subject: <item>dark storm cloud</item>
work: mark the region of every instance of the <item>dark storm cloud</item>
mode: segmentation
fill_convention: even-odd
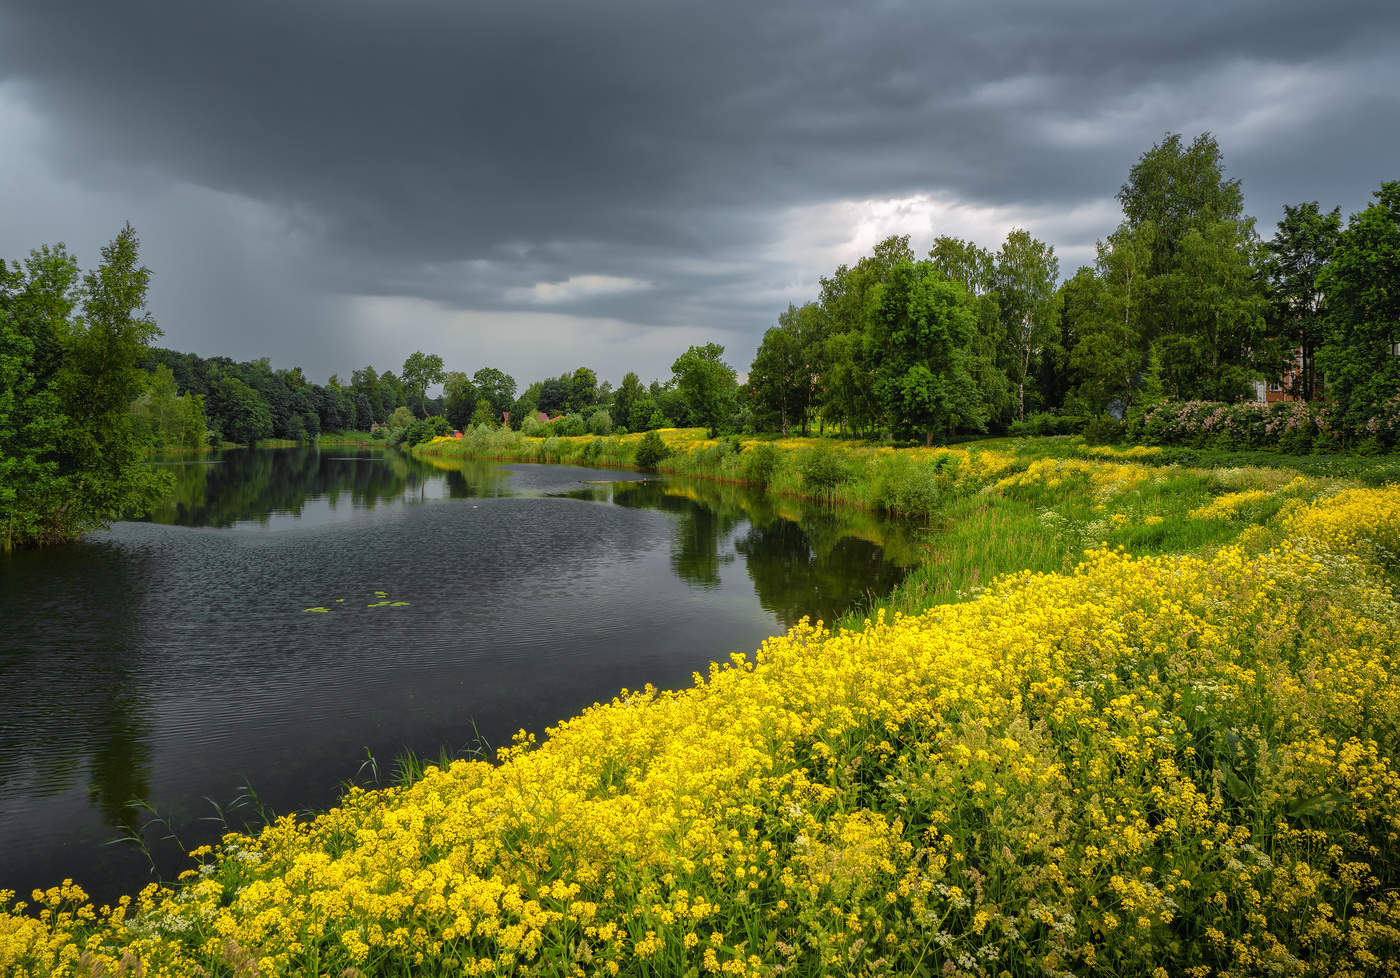
[[[813,293],[822,233],[840,246],[839,228],[809,226],[826,204],[927,194],[1031,225],[1064,253],[1080,257],[1113,223],[1105,207],[1134,159],[1165,131],[1214,131],[1266,234],[1282,203],[1313,198],[1356,209],[1400,159],[1400,72],[1394,65],[1400,6],[1388,3],[1109,4],[933,4],[704,3],[415,2],[0,3],[0,85],[44,121],[46,137],[33,147],[54,180],[131,201],[185,248],[261,253],[253,266],[184,260],[154,298],[221,335],[168,327],[172,337],[210,352],[256,317],[274,359],[304,362],[314,375],[344,366],[324,352],[339,325],[321,301],[340,294],[425,299],[435,311],[545,311],[610,322],[617,343],[635,342],[642,326],[728,331],[740,363],[784,302]],[[183,224],[163,184],[204,195]],[[607,376],[630,365],[615,349],[597,364]],[[806,255],[779,252],[794,236],[813,245]],[[282,300],[295,315],[269,327]],[[417,345],[406,323],[402,352]]]

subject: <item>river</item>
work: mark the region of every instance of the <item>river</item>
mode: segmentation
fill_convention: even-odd
[[[806,615],[827,620],[893,587],[916,557],[918,544],[901,524],[794,504],[729,487],[594,469],[476,462],[438,466],[388,450],[327,447],[233,452],[153,461],[176,475],[176,493],[150,520],[120,523],[68,546],[0,556],[0,888],[24,893],[70,876],[105,901],[184,868],[181,852],[232,828],[257,825],[263,811],[294,812],[326,808],[349,781],[389,783],[405,751],[426,759],[493,752],[519,728],[537,732],[624,688],[684,686],[711,661],[750,650]]]

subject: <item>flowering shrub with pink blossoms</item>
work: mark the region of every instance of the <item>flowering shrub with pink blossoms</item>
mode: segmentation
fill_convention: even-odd
[[[1351,448],[1372,452],[1390,450],[1400,444],[1400,394],[1381,404],[1366,424],[1358,431],[1339,431],[1331,424],[1326,404],[1290,402],[1268,404],[1210,402],[1206,401],[1164,402],[1149,408],[1129,426],[1128,437],[1133,441],[1150,444],[1225,449],[1270,449],[1296,454],[1339,451]]]

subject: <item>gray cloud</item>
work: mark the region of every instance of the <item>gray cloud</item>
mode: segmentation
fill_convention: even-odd
[[[1284,203],[1311,198],[1357,210],[1400,159],[1400,8],[1386,3],[1182,5],[877,3],[861,10],[838,4],[473,3],[249,2],[221,6],[0,1],[0,121],[15,120],[16,147],[0,162],[1,254],[64,236],[93,246],[129,218],[142,234],[157,278],[151,301],[171,346],[300,364],[319,377],[372,357],[383,368],[434,339],[450,364],[475,369],[486,356],[525,379],[587,362],[614,379],[628,368],[660,375],[688,341],[722,336],[741,370],[783,304],[814,295],[817,276],[856,256],[870,234],[910,230],[924,247],[933,232],[971,233],[992,247],[1016,223],[1055,244],[1069,271],[1116,222],[1111,202],[1132,161],[1165,131],[1214,131],[1266,235]]]

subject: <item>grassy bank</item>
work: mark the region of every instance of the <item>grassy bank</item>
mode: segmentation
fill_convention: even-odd
[[[94,908],[68,883],[0,914],[0,975],[166,975],[731,974],[1400,975],[1400,601],[1400,489],[1355,486],[1275,468],[1195,468],[1053,440],[902,453],[851,447],[829,495],[877,509],[881,485],[934,479],[940,506],[924,510],[940,542],[892,600],[918,613],[885,613],[837,633],[806,625],[712,669],[687,690],[629,692],[502,751],[497,763],[457,761],[404,788],[349,792],[336,808],[313,820],[281,819],[256,836],[228,835],[176,886],[152,887],[116,908]],[[737,481],[753,445],[721,449],[689,433],[668,433],[672,469]],[[804,495],[805,445],[777,443],[769,484]],[[627,440],[597,439],[548,459],[622,465]],[[460,447],[425,448],[444,465]],[[1018,570],[991,582],[991,567]]]
[[[1331,465],[1312,475],[1283,464],[1297,459],[1263,454],[1252,460],[1238,452],[1218,459],[1199,452],[1186,465],[1161,448],[1088,446],[1078,437],[991,439],[945,448],[889,448],[858,441],[803,439],[707,439],[702,429],[664,429],[658,433],[669,453],[655,468],[663,473],[753,488],[766,506],[784,499],[830,502],[841,514],[862,511],[905,519],[927,528],[918,555],[900,560],[915,567],[903,584],[872,607],[848,614],[838,625],[855,628],[875,606],[910,614],[970,595],[999,576],[1020,571],[1070,571],[1089,547],[1106,546],[1141,555],[1208,552],[1249,526],[1265,522],[1290,500],[1309,500],[1351,485],[1376,484],[1390,472],[1391,458],[1355,459],[1346,479]],[[466,457],[633,468],[642,435],[535,439],[508,431],[480,429],[461,439],[438,439],[413,449],[417,456],[449,466]]]

